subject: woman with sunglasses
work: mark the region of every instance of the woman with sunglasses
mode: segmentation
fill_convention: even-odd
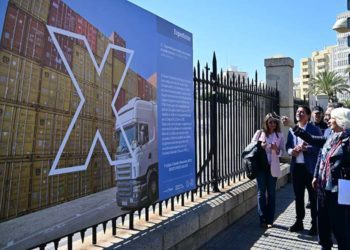
[[[275,208],[275,192],[277,179],[281,174],[279,158],[282,154],[282,151],[284,147],[284,139],[283,135],[280,131],[280,121],[272,114],[270,113],[266,115],[262,125],[262,129],[257,131],[254,135],[252,140],[257,141],[261,141],[261,145],[265,150],[267,156],[268,164],[267,166],[260,166],[258,170],[256,179],[257,183],[258,212],[261,227],[266,228],[271,228],[274,220]]]

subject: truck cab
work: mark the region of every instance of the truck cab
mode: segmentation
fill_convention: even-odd
[[[117,202],[120,207],[127,209],[135,209],[152,203],[158,199],[158,156],[157,133],[157,107],[155,102],[142,100],[136,96],[118,111],[119,116],[116,127],[117,150],[116,155],[116,159],[117,163],[116,168]],[[130,145],[132,152],[129,149],[128,144]],[[122,132],[121,127],[123,128],[125,133]]]

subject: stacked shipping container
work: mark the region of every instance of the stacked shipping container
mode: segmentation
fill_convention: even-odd
[[[7,8],[0,48],[0,221],[96,192],[114,185],[114,170],[106,161],[101,145],[97,143],[93,156],[86,171],[54,176],[47,176],[80,100],[76,90],[46,28],[46,24],[85,35],[98,63],[102,60],[109,42],[123,47],[127,44],[115,31],[108,39],[86,20],[60,0],[10,0]],[[56,34],[57,39],[86,99],[82,110],[65,146],[58,167],[65,167],[84,164],[97,129],[99,129],[111,156],[115,153],[116,142],[113,138],[115,119],[110,105],[125,67],[126,53],[119,51],[113,51],[109,54],[101,75],[97,74],[87,50],[82,42],[65,36]],[[138,74],[129,70],[116,103],[117,110],[135,95],[149,101],[153,98],[154,88]]]

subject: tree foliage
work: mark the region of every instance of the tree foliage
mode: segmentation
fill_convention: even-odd
[[[336,93],[340,93],[342,94],[347,92],[350,93],[349,87],[350,86],[346,84],[347,81],[348,80],[337,73],[332,71],[324,71],[324,72],[317,73],[316,78],[312,78],[310,86],[308,93],[314,95],[324,94],[327,95],[330,101],[333,102],[337,101]]]

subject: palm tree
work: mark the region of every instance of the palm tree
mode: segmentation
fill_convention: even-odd
[[[323,94],[327,95],[329,99],[331,102],[335,102],[337,100],[336,93],[340,93],[342,94],[346,92],[350,93],[349,87],[350,86],[346,84],[347,80],[343,77],[337,73],[332,71],[326,71],[322,72],[319,72],[316,76],[316,78],[312,78],[310,86],[308,93],[314,95]]]
[[[343,100],[342,102],[344,105],[344,107],[349,108],[350,108],[350,99],[346,99],[348,100]]]

